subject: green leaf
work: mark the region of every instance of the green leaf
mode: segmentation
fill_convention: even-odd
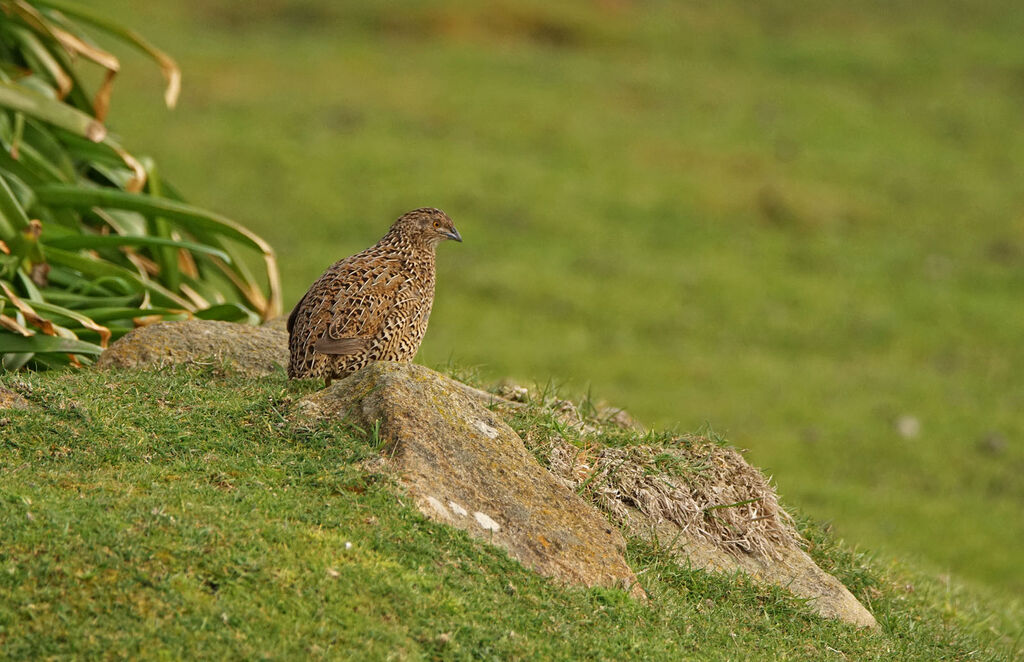
[[[114,308],[135,310],[135,316],[145,315],[149,309],[142,309],[138,307],[142,300],[142,294],[137,294],[125,296],[111,295],[84,295],[66,291],[49,289],[46,294],[46,300],[70,308],[81,310],[93,310],[97,308]],[[155,314],[163,314],[158,311],[167,310],[176,310],[178,309],[153,308]]]
[[[108,20],[103,17],[93,13],[81,5],[61,0],[36,0],[35,4],[53,8],[69,16],[82,20],[128,43],[147,55],[156,62],[167,81],[167,87],[165,93],[165,102],[168,107],[174,107],[180,90],[180,69],[174,60],[168,55],[151,44],[137,33]]]
[[[4,370],[14,371],[18,370],[30,361],[35,356],[32,352],[26,353],[9,353],[0,355],[0,370]]]
[[[29,226],[29,219],[6,178],[0,176],[0,239],[10,242],[21,230]]]
[[[36,34],[28,29],[13,23],[5,22],[1,26],[14,40],[20,44],[22,56],[28,61],[33,70],[45,72],[56,89],[60,92],[62,97],[69,92],[73,86],[73,80],[61,64],[46,47]]]
[[[107,207],[135,211],[154,217],[163,216],[176,222],[183,227],[218,234],[246,244],[266,254],[273,255],[274,251],[264,240],[239,224],[223,216],[186,204],[167,199],[106,188],[98,188],[64,185],[45,185],[36,190],[39,200],[45,204],[80,209],[88,209],[92,207]]]
[[[50,98],[21,85],[0,81],[0,105],[17,111],[67,130],[96,142],[102,141],[106,135],[106,128],[94,118],[55,99]]]
[[[66,319],[75,322],[83,328],[88,329],[97,333],[104,334],[109,338],[109,330],[98,327],[98,323],[93,319],[81,312],[71,310],[54,304],[39,300],[31,300],[30,304],[36,313],[49,313],[48,317],[51,321],[60,322],[67,326]],[[61,316],[62,320],[56,320],[51,317],[53,315]]]
[[[160,238],[160,237],[128,235],[77,235],[51,239],[44,242],[47,247],[54,247],[66,249],[91,248],[101,248],[123,246],[162,246],[182,248],[198,253],[206,254],[217,257],[228,262],[232,261],[226,252],[195,242]]]
[[[163,248],[154,252],[157,262],[161,268],[161,275],[165,284],[172,289],[179,289],[181,281],[181,272],[179,267],[178,254],[169,248]],[[162,179],[155,163],[151,159],[147,158],[142,162],[147,174],[147,186],[149,194],[154,197],[163,197]],[[155,236],[168,238],[172,235],[169,223],[164,218],[154,217],[147,220],[149,232]],[[230,257],[226,261],[230,262]]]
[[[99,345],[78,340],[40,334],[27,337],[4,331],[0,331],[0,353],[23,353],[27,352],[44,353],[65,353],[99,355],[103,350]]]
[[[177,317],[184,318],[188,317],[187,311],[170,308],[150,308],[142,309],[135,307],[100,307],[83,309],[80,311],[97,323],[104,323],[117,320],[127,320],[154,315],[166,318],[173,318]]]
[[[88,188],[63,185],[47,185],[37,188],[36,193],[40,202],[53,206],[86,209],[93,207],[106,207],[136,211],[151,217],[162,217],[190,231],[210,233],[234,240],[259,250],[263,254],[268,282],[269,296],[261,311],[265,316],[278,312],[280,299],[280,284],[274,251],[266,241],[243,226],[221,215],[206,211],[181,202],[106,188]],[[252,302],[260,290],[250,281],[245,283],[249,287],[248,291],[242,288]]]
[[[90,276],[102,276],[118,278],[133,285],[138,289],[149,291],[158,302],[175,306],[179,306],[191,311],[195,307],[182,297],[168,290],[157,283],[143,278],[136,273],[123,267],[101,260],[89,258],[70,251],[57,248],[48,248],[47,254],[51,260],[72,268]]]
[[[236,322],[243,321],[252,324],[258,323],[259,319],[251,310],[239,304],[233,303],[212,306],[206,309],[200,310],[194,313],[196,318],[207,320],[231,321]]]

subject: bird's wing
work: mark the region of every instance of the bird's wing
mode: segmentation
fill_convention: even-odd
[[[371,340],[377,335],[387,317],[394,307],[399,285],[403,278],[400,263],[394,260],[377,259],[367,264],[352,263],[338,276],[336,293],[329,305],[330,320],[324,333],[313,346],[317,352],[335,355],[356,354],[368,348]]]
[[[294,325],[297,317],[304,304],[307,295],[304,295],[293,308],[290,313],[288,318],[286,327],[289,334],[293,332]]]
[[[336,355],[350,355],[359,353],[365,350],[369,344],[369,338],[365,338],[347,337],[334,339],[323,337],[314,344],[315,351],[323,354]]]

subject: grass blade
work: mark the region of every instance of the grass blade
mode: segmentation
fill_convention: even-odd
[[[180,202],[106,188],[90,188],[66,185],[48,185],[37,188],[36,193],[40,201],[49,205],[85,210],[95,207],[107,207],[138,212],[148,216],[163,216],[178,223],[185,228],[217,234],[242,242],[266,254],[273,254],[273,249],[261,238],[239,224],[223,216]]]
[[[179,252],[167,247],[163,247],[154,253],[161,268],[161,272],[164,282],[172,289],[176,289],[181,283],[181,272],[178,258]],[[145,172],[147,177],[149,194],[154,197],[162,197],[162,182],[156,164],[150,159],[146,159],[144,165]],[[147,218],[148,230],[157,237],[166,238],[171,238],[171,232],[169,224],[165,219],[158,217]]]

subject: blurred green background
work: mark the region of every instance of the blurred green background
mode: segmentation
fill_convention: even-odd
[[[646,423],[692,430],[708,422],[774,476],[784,499],[866,549],[881,549],[1011,596],[1024,591],[1024,31],[1024,5],[1020,1],[814,2],[470,1],[341,3],[324,0],[93,0],[97,9],[135,27],[178,58],[184,70],[183,97],[176,112],[161,108],[161,81],[146,60],[126,54],[109,124],[134,152],[151,154],[190,200],[238,219],[266,237],[279,251],[288,308],[329,263],[373,244],[399,214],[416,206],[440,206],[454,218],[466,242],[439,248],[437,299],[420,362],[477,365],[484,378],[556,383],[622,405]]]

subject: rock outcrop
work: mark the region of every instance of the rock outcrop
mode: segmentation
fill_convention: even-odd
[[[175,322],[161,322],[135,329],[111,345],[100,357],[96,364],[96,368],[157,369],[172,365],[204,364],[217,363],[240,375],[253,377],[268,375],[288,364],[288,333],[279,329],[266,326],[259,327],[228,322],[204,320],[190,320]]]
[[[434,520],[455,526],[508,550],[510,555],[541,573],[577,584],[631,587],[635,595],[644,595],[623,558],[624,541],[619,531],[656,542],[686,565],[712,571],[743,572],[760,582],[780,586],[801,597],[820,615],[865,627],[876,626],[875,619],[839,581],[819,568],[802,548],[803,541],[764,476],[733,450],[700,438],[681,439],[678,447],[629,446],[604,448],[589,442],[581,449],[560,438],[540,447],[528,433],[526,443],[499,417],[525,406],[461,384],[423,367],[404,363],[376,363],[298,402],[299,417],[346,419],[381,436],[388,465],[396,470],[421,511]],[[600,421],[585,421],[570,402],[557,401],[549,408],[563,426],[575,426],[583,437],[597,433]],[[547,469],[539,463],[532,452],[546,456]],[[634,428],[609,418],[604,424]]]
[[[514,431],[461,384],[419,365],[404,363],[377,362],[298,402],[299,417],[347,419],[369,430],[376,430],[386,445],[384,453],[420,509],[429,518],[464,529],[472,535],[505,548],[511,556],[536,571],[569,583],[626,588],[638,597],[645,596],[623,556],[625,542],[617,527],[612,526],[603,514],[566,488],[538,463]]]

